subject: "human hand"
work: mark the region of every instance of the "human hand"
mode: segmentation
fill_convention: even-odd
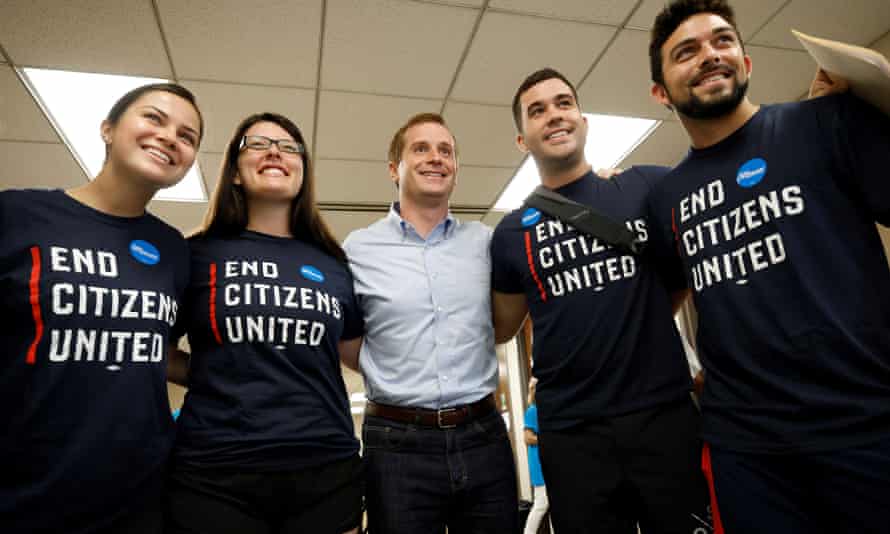
[[[821,68],[818,68],[815,76],[811,84],[808,95],[808,99],[816,98],[833,94],[843,93],[849,90],[849,85],[846,79],[835,74],[831,74],[825,71]]]
[[[609,179],[623,172],[625,169],[617,168],[606,168],[604,169],[598,169],[594,172],[597,176],[603,179]]]

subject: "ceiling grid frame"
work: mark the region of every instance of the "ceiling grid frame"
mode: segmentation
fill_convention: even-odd
[[[313,162],[317,161],[317,136],[319,120],[319,113],[321,93],[321,86],[324,50],[324,42],[326,26],[327,0],[321,0],[321,5],[319,38],[317,60],[316,85],[315,89],[313,126],[311,134],[311,144],[312,150],[311,159]]]
[[[478,13],[469,37],[466,42],[454,73],[444,96],[439,112],[439,114],[444,114],[445,108],[451,99],[451,95],[462,70],[467,57],[475,39],[483,18],[487,11],[490,0],[483,0],[483,3]]]
[[[409,26],[420,22],[424,19],[414,17],[423,16],[423,10],[412,9],[403,10],[404,5],[414,4],[473,10],[472,16],[468,13],[464,17],[459,36],[452,36],[452,46],[446,72],[439,72],[442,76],[434,82],[445,91],[437,106],[440,112],[460,111],[457,118],[450,120],[451,123],[460,118],[460,131],[456,132],[459,138],[473,138],[475,155],[471,165],[463,166],[475,168],[475,173],[468,178],[459,183],[460,192],[466,193],[455,206],[468,207],[474,210],[484,207],[490,208],[497,199],[487,197],[488,193],[481,197],[474,196],[477,192],[487,189],[471,183],[480,180],[492,181],[488,187],[489,190],[495,181],[500,182],[504,169],[514,168],[504,166],[504,151],[500,151],[495,147],[504,145],[502,137],[507,128],[494,128],[483,124],[477,125],[478,121],[486,122],[502,115],[509,118],[510,102],[494,103],[493,99],[487,102],[476,101],[476,98],[467,98],[473,94],[461,94],[459,99],[454,96],[460,93],[460,77],[466,74],[473,51],[474,46],[486,30],[483,21],[487,14],[504,14],[519,15],[530,20],[582,23],[586,25],[609,28],[613,30],[603,48],[594,52],[595,56],[591,58],[586,58],[589,63],[578,80],[578,86],[593,83],[600,76],[608,75],[622,78],[626,75],[620,71],[614,71],[613,67],[609,67],[610,72],[600,72],[610,50],[614,53],[618,37],[622,31],[633,29],[648,31],[648,28],[637,26],[645,26],[653,8],[651,0],[637,0],[633,3],[627,2],[629,11],[615,9],[616,3],[596,0],[591,1],[592,9],[597,9],[596,5],[612,10],[608,12],[585,11],[579,8],[581,4],[576,2],[572,7],[562,8],[547,8],[545,13],[535,11],[539,8],[529,2],[517,2],[513,7],[505,2],[493,0],[401,0],[398,2],[380,3],[381,9],[393,10],[388,16],[402,24]],[[330,55],[325,42],[330,31],[332,20],[332,3],[328,0],[309,1],[306,5],[312,5],[313,10],[320,8],[319,15],[312,14],[312,18],[308,19],[303,14],[303,19],[311,24],[313,28],[318,28],[318,39],[301,45],[306,53],[297,63],[291,62],[291,68],[301,68],[300,65],[306,65],[310,62],[308,58],[314,55],[315,69],[302,71],[308,75],[311,71],[315,76],[315,82],[311,87],[303,83],[296,85],[269,84],[253,81],[260,78],[246,77],[235,78],[228,72],[220,73],[219,79],[205,80],[200,77],[187,77],[183,83],[187,86],[193,82],[201,82],[218,86],[218,90],[212,91],[220,96],[211,100],[209,114],[218,106],[225,105],[226,95],[233,94],[232,98],[237,98],[239,86],[252,87],[257,91],[248,91],[249,95],[262,95],[265,88],[283,90],[295,89],[302,92],[296,96],[302,104],[297,119],[302,126],[307,120],[312,120],[311,126],[307,124],[311,148],[311,154],[317,164],[323,161],[336,161],[363,164],[367,166],[381,163],[383,156],[379,160],[368,158],[380,151],[354,151],[349,143],[335,151],[336,157],[332,158],[322,157],[331,149],[326,149],[324,144],[330,145],[331,140],[340,144],[342,136],[340,129],[353,129],[352,138],[361,140],[363,138],[355,132],[366,126],[359,122],[353,126],[348,123],[340,124],[346,115],[340,113],[340,120],[335,124],[337,129],[331,130],[325,119],[330,119],[329,111],[334,109],[329,107],[327,111],[322,111],[321,107],[324,101],[324,94],[332,89],[325,89],[323,82],[323,75],[326,69],[330,68],[333,59]],[[36,46],[43,46],[48,58],[62,58],[60,64],[77,63],[76,57],[71,61],[71,51],[67,56],[57,48],[46,47],[48,42],[57,47],[83,33],[90,30],[91,26],[78,30],[72,27],[72,35],[41,43],[36,39],[43,39],[38,33],[32,32],[35,37],[27,37],[24,41],[22,37],[32,23],[27,13],[31,10],[31,2],[26,0],[7,0],[0,9],[0,19],[7,6],[17,11],[17,18],[25,23],[23,28],[7,27],[0,39],[0,62],[5,62],[14,72],[23,67],[40,67],[48,61],[41,59],[45,56],[26,53],[27,39],[35,39]],[[826,15],[822,13],[821,18],[815,17],[811,19],[798,13],[802,11],[800,4],[805,0],[780,0],[775,2],[769,1],[759,1],[760,8],[756,15],[751,17],[751,37],[746,40],[746,44],[759,38],[761,32],[771,24],[770,35],[775,35],[779,26],[787,24],[794,18],[794,24],[806,27],[808,21],[825,21]],[[140,39],[144,39],[147,44],[158,43],[157,48],[163,55],[157,54],[159,60],[163,58],[173,79],[179,82],[182,75],[179,62],[184,51],[173,47],[176,42],[176,35],[170,35],[165,23],[167,19],[161,18],[166,12],[165,4],[160,0],[145,0],[140,6],[150,5],[151,12],[141,6],[140,12],[152,13],[153,17],[145,19],[153,18],[155,23],[153,27],[145,27],[146,31],[157,32],[155,37],[140,31]],[[763,77],[763,72],[774,71],[771,75],[781,75],[782,66],[796,61],[798,67],[802,66],[798,50],[776,45],[778,41],[763,44],[759,43],[749,43],[758,47],[755,51],[773,50],[774,52],[765,56],[769,61],[754,59],[761,67],[758,88],[769,98],[776,98],[768,78]],[[344,84],[343,88],[337,88],[337,92],[344,96],[353,95],[369,98],[358,100],[366,105],[374,106],[376,102],[370,97],[390,98],[399,103],[400,108],[394,104],[391,109],[423,108],[423,102],[430,100],[426,97],[409,94],[394,95],[383,89],[389,88],[398,90],[399,86],[390,84],[367,85],[358,87],[350,87],[350,84]],[[354,119],[361,122],[365,116],[376,117],[371,119],[377,122],[377,133],[365,135],[365,143],[371,143],[375,146],[384,144],[388,139],[377,139],[388,126],[379,122],[382,113],[390,113],[389,111],[380,111],[376,115],[363,113]],[[862,10],[867,7],[857,8],[858,3],[852,6],[844,5],[831,8],[845,20],[861,21],[868,14]],[[92,21],[88,18],[82,19],[88,23],[96,25],[97,30],[101,25],[114,25],[117,20],[126,25],[128,20],[122,17],[119,9],[109,9],[108,13],[114,14],[111,18],[96,16]],[[330,182],[329,192],[338,188],[345,191],[350,187],[349,182],[350,176],[341,176],[326,174],[323,179]],[[32,145],[46,144],[51,145],[56,144],[43,141],[30,141],[22,139],[15,139],[17,133],[7,129],[0,143],[28,143]],[[41,0],[34,0],[33,4],[41,6],[33,12],[53,14],[53,1]],[[494,62],[511,60],[506,51],[502,49],[493,57],[486,59]],[[101,67],[106,63],[110,66],[120,63],[110,55],[107,61],[103,56],[100,61],[89,60]],[[506,75],[502,73],[492,78],[490,83],[512,85],[514,80],[500,79]],[[210,191],[208,185],[212,182],[214,169],[209,169],[210,173],[203,173],[205,191]],[[208,147],[201,151],[213,162],[222,155],[213,150],[207,150]],[[659,150],[652,151],[646,142],[637,149],[651,156],[659,155]],[[785,79],[784,91],[793,86],[803,90],[802,80],[797,82]],[[863,23],[863,38],[868,32],[868,39],[872,38],[871,32],[876,28],[873,20],[868,26]],[[10,55],[10,46],[14,52],[21,51],[19,59],[29,58],[28,62],[17,63]],[[33,179],[35,184],[51,172],[35,170]],[[332,207],[341,207],[343,204],[329,194],[326,199]],[[423,41],[403,40],[405,46],[424,47]],[[285,37],[280,31],[268,36],[274,44],[276,39],[280,39]],[[269,106],[278,109],[281,105],[279,100],[272,100]],[[14,154],[11,144],[4,147],[4,154]],[[473,135],[480,127],[491,135]],[[226,10],[229,3],[220,3],[218,7],[214,6],[211,8]],[[139,73],[138,62],[132,63],[134,68],[129,71],[135,74]],[[387,70],[389,77],[400,75],[398,70]],[[363,172],[367,176],[364,180],[372,180],[372,169]],[[890,32],[888,27],[877,40],[885,39]],[[475,72],[475,84],[479,84],[480,76],[486,73]],[[463,110],[448,108],[452,104],[466,106]],[[258,18],[263,16],[263,10],[251,10]],[[212,34],[214,26],[208,26],[201,29]],[[408,16],[402,20],[405,12],[410,13],[418,12],[422,14]],[[376,182],[363,182],[368,187],[377,187]],[[485,167],[492,169],[492,177],[486,176]],[[494,31],[509,31],[509,27],[502,26]],[[797,68],[794,76],[800,77],[803,69]],[[499,183],[498,190],[503,191],[507,183]],[[331,169],[335,174],[342,173],[343,168]],[[381,181],[379,186],[383,187],[383,170],[379,173]],[[100,72],[121,73],[117,71],[104,69]],[[852,9],[856,11],[846,18],[846,12]],[[4,121],[4,113],[0,109],[0,122]],[[437,56],[429,56],[429,61],[437,61]],[[788,7],[794,5],[793,18]],[[243,9],[234,9],[234,13],[244,13]],[[300,26],[306,31],[312,31],[309,26]],[[861,6],[874,5],[874,3],[864,2]],[[143,0],[130,0],[135,5]],[[409,65],[409,70],[403,70],[406,76],[411,72]],[[94,6],[101,6],[101,3],[90,2]],[[163,68],[163,63],[157,62],[158,68]],[[289,110],[281,110],[286,114],[293,114]],[[743,10],[745,6],[738,6],[737,11]],[[72,52],[76,50],[80,52],[81,48],[73,47]],[[480,117],[472,117],[478,110]],[[633,152],[626,159],[633,160]],[[758,100],[763,100],[764,96],[758,95]],[[529,38],[535,39],[534,34],[529,34]],[[342,98],[334,102],[346,102]],[[491,155],[497,161],[489,161]],[[470,128],[469,134],[465,133],[466,128]],[[392,63],[385,68],[392,69]],[[433,17],[438,11],[432,10]],[[391,38],[388,46],[393,46]],[[357,157],[349,157],[354,152]],[[354,193],[350,198],[358,198]],[[185,57],[195,58],[194,54]],[[520,160],[514,170],[519,168]],[[850,31],[855,32],[856,25]],[[635,77],[633,83],[639,83]],[[125,70],[128,63],[123,63]],[[262,98],[257,105],[262,105]],[[535,29],[532,22],[530,28]],[[410,55],[404,57],[419,57]],[[306,117],[306,112],[312,113]],[[214,130],[219,128],[214,124]],[[196,209],[201,209],[200,203]],[[39,27],[34,20],[35,27]],[[301,79],[294,79],[295,83]],[[792,86],[792,82],[799,85]],[[762,66],[768,67],[765,71]],[[575,72],[573,77],[579,75]],[[384,110],[391,108],[385,106]],[[775,22],[778,17],[780,22]],[[601,20],[595,20],[598,16]],[[308,81],[307,75],[304,81]],[[786,95],[782,99],[788,99]],[[202,104],[206,101],[202,98]],[[412,102],[418,104],[412,106]],[[451,62],[456,60],[456,64]]]

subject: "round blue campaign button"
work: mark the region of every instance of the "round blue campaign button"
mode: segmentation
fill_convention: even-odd
[[[160,252],[155,246],[148,242],[143,240],[135,240],[130,243],[129,250],[134,259],[146,265],[156,265],[160,260]]]
[[[308,280],[315,282],[320,283],[324,282],[325,278],[323,273],[315,267],[310,265],[305,265],[300,268],[300,272],[303,277]]]
[[[540,220],[541,216],[541,212],[534,208],[529,208],[524,211],[521,217],[521,224],[525,227],[530,226],[536,224]]]
[[[739,185],[746,188],[752,187],[758,184],[765,176],[767,169],[767,165],[764,159],[758,158],[754,158],[743,164],[739,169],[736,180]]]

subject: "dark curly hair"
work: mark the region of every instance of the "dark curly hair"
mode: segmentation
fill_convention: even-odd
[[[687,19],[699,13],[710,13],[721,17],[732,27],[741,42],[741,37],[736,23],[734,10],[726,0],[674,0],[669,4],[657,15],[651,33],[649,51],[651,80],[656,83],[664,84],[661,49],[664,44],[678,27]]]

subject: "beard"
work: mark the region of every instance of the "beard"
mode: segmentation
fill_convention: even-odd
[[[710,101],[704,101],[694,94],[690,92],[690,96],[687,100],[683,101],[676,100],[668,93],[671,98],[671,103],[678,112],[690,118],[697,119],[713,119],[725,116],[735,110],[745,97],[748,87],[748,79],[744,81],[735,83],[730,94]]]

